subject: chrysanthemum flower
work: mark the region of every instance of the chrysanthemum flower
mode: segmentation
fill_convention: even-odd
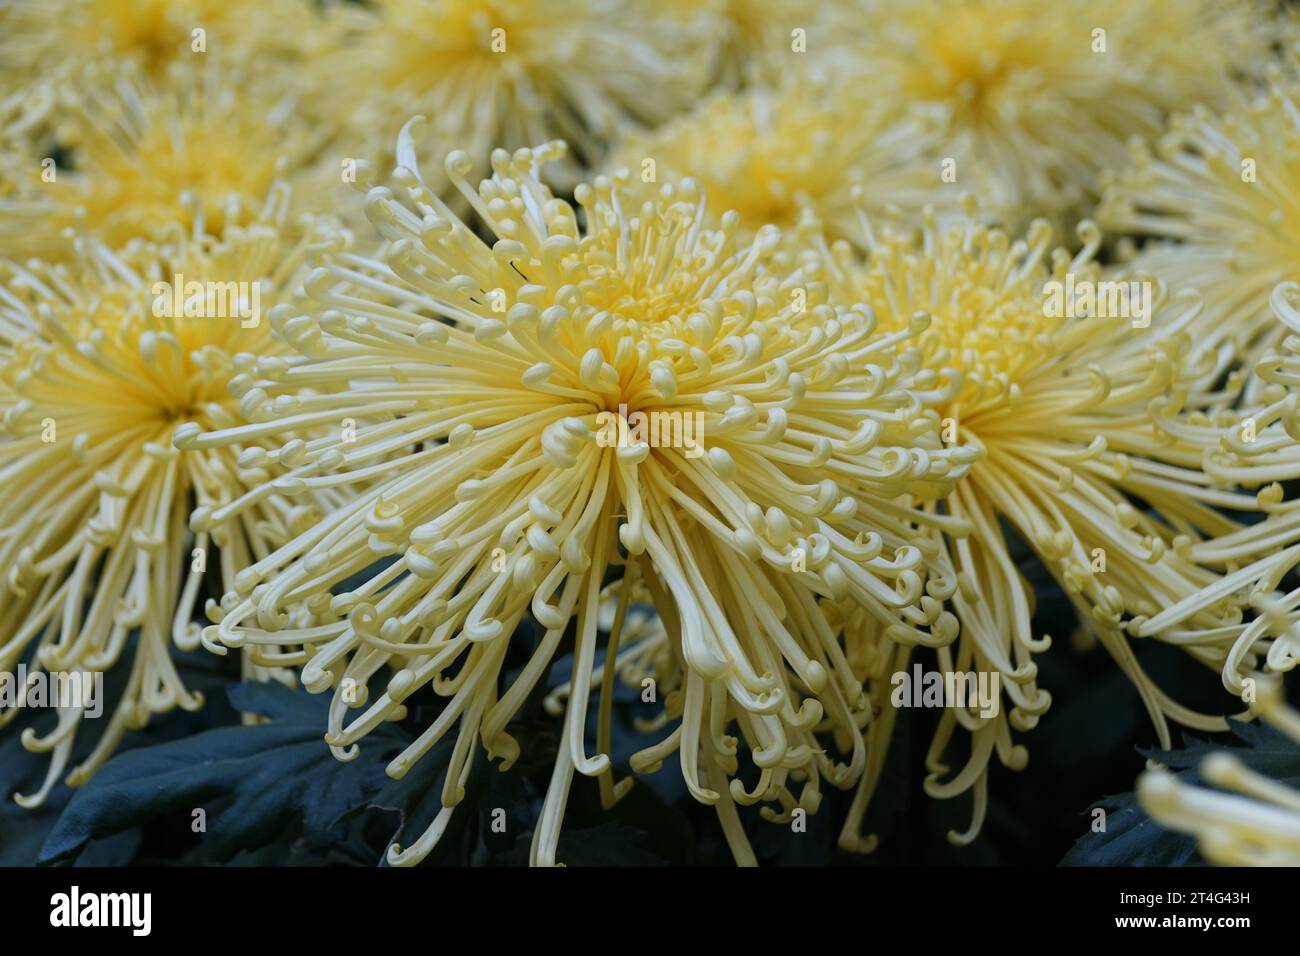
[[[1284,498],[1283,486],[1300,478],[1300,290],[1296,281],[1277,284],[1269,300],[1279,331],[1263,336],[1275,340],[1281,336],[1276,349],[1259,359],[1246,386],[1216,414],[1195,418],[1178,424],[1182,436],[1206,447],[1202,468],[1209,480],[1261,489],[1265,519],[1225,532],[1192,548],[1197,559],[1222,565],[1228,572],[1219,580],[1183,597],[1140,626],[1139,634],[1182,626],[1186,620],[1210,606],[1231,598],[1251,610],[1251,620],[1236,634],[1225,675],[1230,690],[1242,695],[1248,688],[1233,676],[1235,662],[1266,646],[1267,670],[1278,674],[1294,668],[1300,659],[1300,590],[1280,591],[1289,574],[1300,564],[1300,501]]]
[[[1108,183],[1099,214],[1107,228],[1157,240],[1144,248],[1133,264],[1178,287],[1197,288],[1206,304],[1195,333],[1209,341],[1236,342],[1250,365],[1279,340],[1283,326],[1275,322],[1268,303],[1275,284],[1300,275],[1300,82],[1278,79],[1258,99],[1244,95],[1222,116],[1203,109],[1175,118],[1154,149],[1139,140],[1133,147],[1131,166]]]
[[[702,58],[713,65],[705,74],[718,86],[731,89],[746,83],[757,85],[775,84],[783,76],[812,62],[830,68],[833,61],[852,56],[863,40],[864,22],[857,3],[827,3],[816,0],[666,0],[656,6],[657,15],[649,26],[653,29],[669,28],[683,57]]]
[[[1273,38],[1268,5],[1254,0],[1162,0],[1137,5],[1120,0],[1066,0],[1046,5],[1036,0],[887,0],[866,5],[866,42],[859,67],[869,77],[881,77],[899,85],[910,101],[946,104],[952,112],[954,130],[968,131],[973,139],[973,157],[957,167],[957,178],[980,194],[984,205],[1014,224],[1040,214],[1059,218],[1098,195],[1101,170],[1123,163],[1129,137],[1155,135],[1170,111],[1189,110],[1194,103],[1224,104],[1236,73],[1261,70]]]
[[[329,35],[311,0],[8,0],[0,10],[0,93],[6,94],[40,80],[69,79],[71,72],[90,62],[129,63],[160,79],[172,63],[207,54],[249,54],[286,64],[320,52]]]
[[[940,164],[932,159],[940,146],[940,118],[902,110],[883,92],[791,72],[778,88],[755,87],[738,94],[723,92],[712,95],[690,113],[668,123],[653,133],[630,137],[618,150],[611,166],[639,171],[641,179],[693,177],[705,190],[715,217],[734,209],[751,234],[770,222],[788,230],[797,224],[801,208],[811,208],[834,237],[863,241],[854,193],[876,214],[892,206],[917,218],[923,206],[941,204],[946,194],[955,209],[959,198],[958,185],[942,183]]]
[[[1137,791],[1142,807],[1162,826],[1197,837],[1201,854],[1212,863],[1229,866],[1300,866],[1300,792],[1248,767],[1228,751],[1219,751],[1205,758],[1199,769],[1200,777],[1216,790],[1184,783],[1165,770],[1151,769],[1139,778]],[[1276,687],[1262,693],[1256,710],[1263,720],[1279,729],[1300,746],[1300,714],[1286,707]]]
[[[275,471],[231,448],[177,452],[170,442],[179,421],[198,421],[216,429],[242,420],[227,381],[253,360],[280,352],[260,311],[284,302],[312,247],[340,241],[324,223],[309,227],[301,239],[286,242],[281,233],[288,199],[277,187],[261,217],[246,227],[230,227],[222,239],[193,238],[179,225],[158,244],[137,242],[116,253],[95,240],[81,240],[66,265],[0,263],[0,581],[0,671],[13,672],[20,662],[32,669],[89,676],[121,667],[130,671],[124,692],[98,731],[84,728],[84,708],[61,700],[55,726],[24,731],[24,746],[53,756],[41,790],[17,798],[25,805],[39,805],[68,766],[78,733],[97,733],[97,745],[65,778],[70,785],[81,784],[111,755],[124,733],[177,706],[194,710],[202,698],[184,689],[168,650],[197,648],[201,632],[192,619],[207,573],[228,588],[236,571],[315,521],[313,505],[328,506],[328,496],[287,501],[270,486],[254,490]],[[217,505],[245,494],[239,519],[227,521]],[[211,299],[192,283],[222,283]],[[0,726],[14,720],[17,708],[0,713]],[[195,534],[186,533],[192,511]]]
[[[1127,631],[1166,606],[1218,579],[1217,570],[1194,562],[1188,551],[1200,540],[1237,528],[1214,507],[1249,511],[1260,506],[1255,496],[1232,492],[1200,472],[1202,456],[1218,435],[1195,442],[1177,429],[1182,416],[1213,401],[1206,387],[1222,373],[1221,355],[1196,349],[1177,329],[1196,305],[1163,302],[1165,292],[1139,276],[1112,276],[1111,281],[1144,282],[1151,297],[1151,328],[1133,328],[1141,319],[1093,307],[1080,317],[1052,306],[1050,282],[1081,291],[1103,278],[1093,258],[1101,239],[1095,225],[1080,225],[1084,249],[1075,256],[1051,248],[1051,229],[1039,220],[1019,242],[977,225],[938,230],[931,220],[918,240],[897,230],[869,231],[870,255],[860,263],[845,243],[829,248],[809,223],[802,269],[832,287],[832,301],[863,301],[876,311],[883,329],[901,329],[919,312],[933,319],[920,341],[927,365],[956,370],[961,387],[941,410],[948,442],[980,449],[982,455],[943,503],[944,511],[971,526],[970,536],[944,543],[939,566],[948,561],[959,585],[951,601],[962,627],[955,651],[940,650],[941,669],[998,673],[1009,708],[989,717],[958,707],[947,710],[929,754],[927,792],[947,798],[974,788],[976,817],[968,833],[949,835],[957,843],[974,839],[985,810],[987,765],[994,755],[1015,770],[1027,760],[1010,731],[1031,729],[1050,701],[1038,684],[1033,656],[1051,643],[1031,631],[1034,596],[1009,554],[1004,523],[1027,544],[1075,604],[1081,626],[1097,638],[1136,686],[1163,742],[1168,740],[1167,718],[1200,729],[1222,728],[1222,719],[1192,712],[1173,701],[1145,675],[1133,653]],[[1181,631],[1156,633],[1217,671],[1222,668],[1240,622],[1240,609],[1225,600],[1191,614]],[[845,610],[849,635],[866,646],[849,652],[875,681],[907,666],[907,648],[900,652],[871,625],[854,629],[850,608]],[[971,733],[970,758],[949,778],[943,751],[958,725]],[[848,847],[866,847],[857,831],[874,778],[868,773],[841,840]],[[877,687],[878,706],[888,708],[889,687]],[[868,734],[887,736],[888,723],[879,723]]]
[[[699,43],[694,37],[642,26],[644,10],[624,0],[555,0],[540,5],[527,0],[384,0],[371,6],[337,5],[333,14],[339,30],[349,35],[348,48],[317,62],[321,77],[336,88],[352,121],[346,141],[359,143],[360,155],[372,160],[386,160],[395,133],[413,112],[429,116],[441,149],[465,148],[478,171],[485,171],[492,147],[523,147],[563,136],[584,164],[595,164],[622,122],[657,123],[685,107],[704,86],[706,62],[679,54]],[[447,189],[439,173],[436,188]],[[563,165],[566,179],[576,171]]]
[[[87,66],[74,90],[64,91],[65,105],[59,115],[57,138],[72,155],[72,168],[46,170],[39,157],[29,157],[16,179],[14,195],[0,199],[0,256],[57,258],[71,248],[68,235],[93,237],[116,249],[135,237],[149,239],[178,222],[193,234],[220,236],[229,224],[247,224],[258,215],[268,191],[278,179],[293,183],[298,207],[315,206],[333,182],[341,195],[348,195],[338,169],[317,172],[313,165],[325,135],[314,131],[296,110],[296,96],[276,83],[261,83],[246,65],[213,56],[174,65],[163,81],[153,81],[134,66]]]
[[[916,356],[905,348],[921,323],[878,336],[865,310],[830,306],[823,287],[802,285],[776,269],[776,229],[742,242],[734,214],[709,227],[703,195],[692,183],[664,184],[649,198],[625,174],[577,188],[579,211],[554,197],[539,179],[538,164],[559,155],[560,144],[492,156],[493,175],[473,191],[465,179],[472,162],[463,151],[448,156],[445,172],[495,239],[489,246],[449,210],[417,171],[411,121],[398,143],[397,196],[383,187],[370,191],[367,214],[389,244],[383,261],[348,257],[308,277],[309,309],[274,319],[301,359],[259,364],[241,385],[241,407],[255,423],[208,433],[200,423],[180,427],[175,444],[186,451],[281,438],[300,425],[353,417],[356,441],[324,436],[269,455],[293,469],[275,488],[326,488],[364,476],[377,481],[311,529],[241,572],[209,639],[231,646],[301,644],[311,652],[301,676],[309,690],[336,689],[326,739],[344,757],[377,725],[406,713],[404,702],[426,685],[448,700],[437,718],[388,768],[399,779],[449,731],[458,728],[442,795],[444,812],[413,845],[388,851],[392,864],[418,863],[439,839],[463,793],[478,739],[507,768],[520,751],[506,727],[546,672],[575,621],[575,681],[553,777],[533,841],[533,862],[554,863],[566,797],[575,773],[599,778],[607,802],[620,795],[605,743],[592,751],[586,725],[606,573],[621,566],[617,601],[651,599],[664,620],[682,681],[667,705],[681,719],[668,737],[637,761],[644,768],[678,753],[684,779],[696,799],[715,805],[738,860],[753,861],[735,804],[776,803],[776,820],[816,809],[821,779],[849,787],[864,761],[860,743],[838,764],[813,735],[821,726],[859,728],[863,693],[821,611],[821,597],[855,600],[896,640],[938,644],[953,637],[943,581],[925,580],[927,543],[907,495],[942,493],[967,467],[971,452],[941,448],[928,403],[943,399],[932,372],[913,375]],[[502,687],[502,667],[516,627],[529,610],[545,631],[515,682]],[[742,738],[760,777],[752,790],[735,780]],[[285,617],[295,603],[312,611],[306,624]],[[353,574],[364,581],[343,594],[330,591]],[[608,643],[616,653],[621,629],[615,622]]]

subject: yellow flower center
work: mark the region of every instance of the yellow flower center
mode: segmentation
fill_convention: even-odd
[[[113,56],[136,60],[152,72],[158,72],[169,63],[190,52],[194,29],[208,29],[227,19],[231,0],[89,0],[84,9],[69,13],[60,23],[63,41],[89,53],[111,52]]]
[[[91,145],[92,163],[82,176],[66,178],[67,203],[84,210],[84,222],[110,245],[118,246],[132,238],[153,235],[161,227],[176,221],[190,228],[200,214],[207,230],[218,237],[226,227],[226,204],[231,194],[246,198],[264,196],[275,179],[275,146],[271,132],[265,125],[251,122],[232,126],[224,114],[218,117],[182,119],[175,126],[160,123],[149,126],[138,141],[121,150],[102,142]]]
[[[401,2],[385,5],[382,14],[390,19],[390,28],[383,33],[388,45],[378,81],[384,87],[433,88],[467,69],[480,78],[485,71],[505,73],[507,66],[538,52],[536,43],[529,43],[537,21],[528,19],[528,8],[507,0],[440,0],[436,2]],[[447,108],[469,110],[474,106],[463,102],[447,104]]]
[[[903,72],[903,85],[910,98],[925,101],[942,101],[955,107],[957,121],[970,125],[980,125],[1001,119],[1009,84],[1033,71],[1051,67],[1064,52],[1039,30],[1031,35],[1030,28],[1039,22],[1022,3],[993,3],[976,2],[967,4],[924,4],[913,11],[908,32],[919,47],[908,54],[911,67]]]

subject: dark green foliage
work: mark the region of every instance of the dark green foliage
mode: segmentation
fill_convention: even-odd
[[[162,744],[138,748],[119,755],[72,798],[39,852],[39,863],[68,862],[92,840],[111,837],[148,822],[167,818],[191,820],[194,809],[202,808],[208,815],[203,843],[206,859],[224,863],[242,851],[256,850],[275,842],[291,824],[301,823],[303,843],[309,848],[327,848],[347,835],[339,820],[384,784],[383,763],[405,740],[396,728],[384,727],[371,734],[357,759],[344,763],[335,759],[322,740],[327,702],[275,683],[232,686],[231,703],[240,710],[269,717],[269,723],[223,727]]]
[[[354,761],[339,763],[323,742],[328,698],[277,685],[238,684],[238,660],[198,654],[180,658],[187,685],[203,691],[209,702],[201,712],[162,714],[144,732],[129,734],[120,753],[76,793],[60,785],[40,812],[21,811],[8,795],[35,789],[46,758],[26,753],[13,731],[0,737],[0,864],[156,865],[382,866],[389,844],[410,845],[437,815],[454,732],[396,782],[383,773],[390,759],[426,728],[443,703],[426,689],[408,701],[410,715],[365,737]],[[1235,739],[1193,742],[1167,755],[1148,751],[1157,741],[1136,693],[1101,649],[1081,653],[1070,646],[1074,611],[1039,565],[1012,540],[1038,598],[1035,629],[1054,635],[1056,645],[1038,659],[1041,684],[1053,691],[1054,705],[1034,731],[1016,737],[1030,748],[1030,766],[1016,774],[995,765],[990,775],[990,805],[983,833],[971,847],[952,847],[944,835],[969,825],[970,797],[934,802],[924,794],[925,756],[939,713],[920,709],[900,712],[891,750],[863,829],[881,838],[875,854],[844,854],[835,843],[853,793],[826,789],[821,810],[802,833],[741,814],[761,864],[782,866],[938,864],[945,865],[1174,865],[1199,863],[1191,842],[1148,821],[1129,792],[1148,754],[1193,778],[1199,758],[1214,746],[1237,745],[1244,761],[1261,772],[1300,787],[1300,752],[1269,729],[1239,724]],[[640,779],[614,809],[602,809],[597,781],[577,776],[572,788],[558,857],[570,866],[731,865],[715,813],[687,795],[674,758],[656,774]],[[478,752],[463,801],[426,866],[508,866],[525,864],[558,744],[558,725],[541,708],[544,695],[568,676],[572,658],[565,656],[508,728],[523,747],[519,762],[507,772]],[[1209,672],[1168,646],[1137,641],[1134,650],[1156,681],[1178,699],[1209,712],[1234,709]],[[625,777],[630,755],[658,738],[635,730],[636,719],[652,716],[659,704],[644,704],[635,688],[615,694],[612,749],[618,778]],[[511,680],[539,637],[527,624],[515,635],[505,670]],[[1098,796],[1106,792],[1107,833],[1086,835]],[[960,735],[945,759],[954,774],[966,757]],[[193,810],[206,810],[206,833],[192,832]],[[239,710],[265,715],[266,723],[241,725]]]
[[[1202,864],[1193,838],[1166,830],[1153,821],[1143,812],[1133,792],[1102,798],[1095,806],[1106,810],[1106,831],[1090,832],[1079,840],[1062,861],[1063,866],[1176,866]],[[1232,754],[1247,767],[1293,788],[1300,788],[1300,746],[1275,729],[1264,725],[1233,722],[1233,730],[1245,745],[1232,748]],[[1165,765],[1181,779],[1189,783],[1202,784],[1197,770],[1205,756],[1221,748],[1202,741],[1193,741],[1185,748],[1169,752],[1149,751],[1145,755]]]

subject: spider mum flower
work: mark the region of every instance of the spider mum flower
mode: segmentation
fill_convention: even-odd
[[[741,240],[735,215],[710,228],[702,194],[690,183],[663,185],[650,199],[624,175],[577,188],[579,211],[554,197],[538,178],[537,163],[559,156],[560,144],[492,156],[493,175],[474,191],[465,180],[472,162],[463,151],[448,156],[445,171],[494,240],[487,245],[442,202],[417,170],[413,119],[397,143],[399,197],[382,187],[369,192],[368,216],[389,244],[383,261],[351,258],[315,272],[305,284],[312,308],[272,318],[303,359],[290,366],[260,364],[240,403],[256,423],[206,434],[197,423],[177,430],[176,445],[192,450],[252,439],[272,441],[297,424],[350,416],[358,422],[353,442],[323,438],[285,448],[297,457],[288,478],[308,489],[373,475],[376,483],[300,537],[242,571],[209,638],[231,646],[301,644],[311,651],[301,675],[309,690],[336,688],[326,740],[344,756],[423,686],[448,699],[438,718],[388,768],[399,779],[448,732],[458,727],[437,821],[412,846],[388,850],[390,863],[415,864],[431,850],[461,799],[478,739],[507,768],[520,753],[506,726],[546,674],[572,622],[576,628],[574,680],[556,765],[533,842],[533,862],[554,863],[567,792],[576,773],[600,778],[607,802],[622,793],[605,749],[591,750],[586,725],[606,573],[622,566],[617,602],[649,596],[664,620],[681,673],[677,728],[637,764],[648,767],[676,753],[694,797],[716,807],[738,860],[753,861],[735,805],[776,801],[781,815],[816,809],[821,778],[848,787],[863,761],[860,742],[837,764],[813,736],[822,725],[859,727],[863,693],[819,607],[822,596],[856,600],[897,640],[951,641],[953,621],[941,608],[945,582],[925,579],[927,543],[907,495],[942,492],[965,471],[971,452],[941,448],[928,402],[943,398],[904,346],[920,325],[878,336],[866,311],[831,307],[821,286],[804,288],[776,269],[777,229]],[[516,627],[529,610],[545,631],[515,682],[502,687],[502,668]],[[752,791],[735,779],[742,737],[760,774]],[[309,383],[337,387],[279,408],[281,391]],[[310,624],[285,620],[292,601],[314,613]],[[375,700],[367,696],[369,680],[391,668]],[[365,582],[338,595],[330,590],[357,573]],[[611,624],[610,655],[618,651],[620,625]]]
[[[1203,108],[1175,118],[1154,148],[1136,142],[1130,167],[1108,184],[1099,215],[1108,228],[1157,239],[1144,249],[1133,264],[1178,287],[1198,288],[1206,305],[1195,333],[1211,341],[1235,341],[1251,365],[1277,343],[1284,327],[1274,321],[1268,302],[1275,284],[1300,275],[1300,83],[1278,78],[1265,94],[1248,103],[1244,94],[1233,108],[1219,116]]]
[[[1188,110],[1195,103],[1224,103],[1237,73],[1260,69],[1272,39],[1266,5],[1249,0],[1223,3],[1212,0],[1168,0],[1136,6],[1119,0],[1068,0],[1045,7],[1034,0],[911,0],[871,4],[867,13],[867,43],[859,69],[898,84],[910,101],[944,104],[951,109],[953,129],[970,132],[973,155],[959,160],[955,174],[1010,224],[1041,214],[1060,218],[1098,195],[1101,170],[1122,164],[1130,136],[1156,134],[1170,111]]]
[[[266,217],[244,228],[231,228],[221,241],[192,239],[178,226],[163,244],[136,243],[116,253],[96,241],[81,241],[66,265],[3,263],[0,309],[0,670],[12,673],[20,662],[31,670],[82,676],[83,680],[121,666],[130,672],[124,692],[97,732],[97,745],[65,778],[73,786],[83,783],[113,752],[124,733],[175,707],[195,710],[203,700],[183,687],[168,648],[196,649],[201,630],[191,622],[207,573],[230,586],[234,572],[314,520],[313,506],[328,507],[328,496],[288,502],[271,488],[248,491],[271,473],[232,448],[178,452],[169,441],[179,420],[197,420],[215,429],[241,421],[226,382],[256,354],[266,356],[278,350],[258,309],[281,302],[312,246],[336,242],[323,225],[292,242],[279,234],[288,200],[281,188],[268,201]],[[39,792],[17,798],[23,805],[39,805],[67,767],[86,721],[86,709],[64,699],[52,729],[24,731],[26,748],[52,754],[48,774]],[[215,505],[245,494],[240,519],[226,522]],[[0,725],[13,721],[19,708],[0,713]],[[196,535],[187,534],[187,520],[195,510]]]
[[[1300,866],[1300,792],[1249,768],[1228,751],[1219,751],[1205,758],[1199,768],[1200,779],[1218,789],[1213,790],[1184,783],[1165,770],[1152,769],[1140,777],[1137,790],[1142,807],[1162,826],[1197,837],[1201,853],[1212,863],[1229,866]],[[1272,688],[1261,695],[1257,709],[1261,717],[1300,745],[1300,715],[1284,705],[1279,690]]]
[[[9,197],[0,198],[0,255],[60,258],[70,246],[66,235],[91,236],[116,249],[135,237],[149,239],[178,221],[195,235],[220,236],[229,225],[245,225],[256,218],[273,183],[282,180],[295,184],[295,203],[308,207],[321,193],[321,181],[308,171],[323,140],[295,110],[296,97],[274,83],[259,83],[249,68],[213,55],[196,63],[177,64],[162,83],[150,79],[134,66],[88,66],[60,114],[58,140],[71,151],[72,169],[49,168],[32,157]]]
[[[1203,560],[1212,560],[1229,570],[1222,579],[1164,608],[1160,614],[1142,624],[1139,634],[1181,625],[1188,617],[1230,597],[1252,610],[1252,621],[1240,631],[1229,655],[1229,674],[1238,660],[1266,647],[1268,669],[1276,674],[1292,669],[1300,658],[1300,590],[1278,590],[1300,561],[1300,501],[1285,498],[1282,483],[1300,479],[1300,309],[1296,305],[1300,285],[1292,282],[1277,284],[1271,296],[1271,311],[1283,336],[1276,349],[1258,360],[1249,384],[1216,414],[1180,423],[1179,428],[1188,438],[1206,445],[1203,468],[1210,480],[1261,489],[1259,496],[1266,517],[1196,546]],[[1246,690],[1239,682],[1229,681],[1229,687],[1239,694]]]
[[[1162,740],[1168,740],[1167,718],[1200,729],[1222,729],[1223,719],[1193,712],[1171,700],[1144,674],[1129,644],[1128,632],[1169,605],[1218,579],[1218,572],[1194,560],[1197,543],[1238,527],[1213,509],[1257,510],[1257,497],[1231,492],[1201,473],[1200,460],[1219,435],[1180,431],[1181,416],[1212,401],[1203,384],[1222,375],[1225,356],[1193,350],[1185,335],[1153,333],[1182,325],[1196,304],[1164,303],[1164,290],[1142,276],[1119,276],[1137,309],[1142,288],[1149,297],[1149,330],[1135,311],[1131,316],[1072,294],[1098,288],[1103,276],[1093,259],[1102,237],[1090,222],[1079,226],[1084,248],[1075,256],[1051,247],[1051,229],[1040,220],[1018,242],[995,230],[968,224],[939,231],[930,218],[919,239],[893,230],[870,235],[870,257],[860,263],[845,243],[829,247],[808,223],[803,270],[831,287],[833,300],[865,302],[877,312],[883,329],[901,328],[920,312],[933,320],[919,340],[928,367],[954,369],[961,385],[941,412],[945,442],[978,448],[982,455],[941,506],[970,527],[969,535],[944,542],[939,564],[958,581],[951,605],[962,625],[957,644],[938,652],[942,670],[997,674],[1009,708],[990,715],[962,707],[947,708],[928,756],[927,793],[948,798],[974,788],[975,818],[969,831],[949,838],[963,844],[976,836],[986,805],[986,767],[994,756],[1013,770],[1025,765],[1025,748],[1013,744],[1011,730],[1029,730],[1049,705],[1049,694],[1037,685],[1034,658],[1051,640],[1032,634],[1033,592],[1015,566],[1002,530],[1005,522],[1032,550],[1074,603],[1082,626],[1100,641],[1136,686]],[[1240,623],[1240,608],[1226,599],[1200,608],[1178,632],[1156,633],[1214,669],[1221,669]],[[846,609],[847,632],[864,646],[849,653],[876,679],[906,667],[908,658],[872,626],[858,627]],[[944,749],[959,726],[972,737],[968,762],[947,780]],[[869,848],[856,831],[867,799],[856,802],[841,841],[846,847]],[[877,705],[887,709],[889,688],[876,687]],[[887,738],[888,720],[867,731]]]
[[[641,179],[693,177],[706,191],[714,214],[735,209],[744,227],[753,233],[768,223],[793,230],[802,208],[812,208],[834,238],[862,240],[855,193],[874,214],[894,205],[916,217],[924,206],[940,203],[948,189],[955,205],[957,186],[940,182],[940,169],[930,158],[938,148],[941,132],[938,117],[903,113],[877,90],[867,97],[854,86],[793,74],[778,89],[755,87],[738,94],[724,92],[710,97],[691,113],[670,122],[652,134],[632,137],[620,148],[612,166],[639,170]]]
[[[478,169],[484,169],[494,146],[523,147],[561,136],[573,146],[576,156],[589,166],[597,161],[621,122],[656,123],[684,107],[703,86],[700,61],[678,57],[678,43],[694,43],[663,29],[643,29],[633,5],[622,0],[559,0],[540,6],[526,0],[386,0],[371,9],[347,5],[334,11],[338,26],[351,37],[346,49],[318,63],[328,82],[356,92],[357,102],[348,107],[354,120],[348,140],[366,144],[365,156],[379,158],[386,153],[395,131],[416,111],[430,117],[440,145],[465,148]],[[577,170],[564,166],[564,175],[571,178]]]

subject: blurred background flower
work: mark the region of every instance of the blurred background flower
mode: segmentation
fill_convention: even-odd
[[[973,140],[970,160],[958,163],[958,178],[1009,226],[1018,229],[1040,214],[1068,227],[1100,193],[1102,170],[1122,164],[1129,137],[1157,135],[1168,115],[1201,104],[1217,107],[1233,102],[1235,82],[1262,73],[1278,33],[1273,25],[1277,6],[1264,0],[1160,0],[1138,6],[1121,0],[1065,0],[1047,5],[1031,0],[867,0],[863,3],[861,41],[854,61],[863,83],[896,85],[909,102],[941,104],[949,108],[953,134],[964,130]]]
[[[1111,176],[1099,212],[1104,225],[1145,243],[1129,265],[1155,275],[1173,287],[1196,289],[1206,305],[1193,330],[1199,340],[1232,342],[1248,366],[1279,341],[1285,327],[1275,320],[1268,304],[1275,285],[1300,273],[1300,93],[1292,63],[1285,78],[1279,75],[1263,90],[1242,89],[1222,114],[1203,107],[1174,118],[1166,131],[1152,144],[1136,141],[1128,166]]]
[[[221,238],[227,226],[246,225],[263,214],[267,194],[277,182],[293,188],[276,190],[293,208],[279,212],[281,229],[294,230],[300,213],[348,208],[340,200],[351,196],[338,167],[321,168],[319,156],[329,134],[307,124],[299,112],[299,93],[273,82],[262,82],[247,66],[215,56],[171,65],[163,79],[148,78],[138,67],[100,64],[84,68],[78,93],[67,93],[54,128],[62,161],[30,157],[12,195],[0,199],[0,255],[38,254],[51,261],[70,255],[75,237],[93,237],[116,249],[135,239],[157,239],[161,231],[179,224],[193,235]]]
[[[17,113],[13,121],[18,128],[48,138],[49,125],[60,120],[65,97],[93,89],[102,73],[89,80],[80,72],[88,65],[131,68],[152,79],[163,80],[174,66],[211,53],[223,59],[256,63],[260,73],[285,77],[326,52],[326,44],[336,41],[313,3],[302,0],[11,0],[0,7],[0,92],[0,100]]]
[[[541,6],[528,0],[387,0],[376,5],[330,4],[330,22],[340,37],[338,50],[312,63],[317,83],[331,94],[312,106],[323,122],[340,124],[348,148],[383,169],[391,168],[391,146],[398,129],[415,113],[429,118],[435,143],[443,150],[462,149],[470,156],[474,175],[485,175],[491,149],[529,147],[560,137],[568,142],[572,159],[558,161],[552,173],[571,189],[582,167],[598,163],[623,124],[656,125],[684,108],[705,89],[707,61],[694,56],[705,21],[697,21],[693,29],[643,28],[643,9],[627,0],[553,0]],[[431,185],[445,195],[450,184],[435,170]]]
[[[711,94],[691,111],[651,133],[627,136],[609,164],[612,171],[625,168],[644,181],[691,177],[704,188],[714,222],[727,211],[738,212],[743,227],[751,233],[770,223],[792,232],[804,208],[815,212],[833,238],[847,238],[864,247],[866,243],[860,205],[871,215],[919,218],[923,207],[936,206],[951,214],[959,205],[958,185],[944,183],[937,155],[944,130],[942,118],[931,111],[905,109],[895,93],[789,72],[777,87],[752,87],[739,93],[724,91]]]

